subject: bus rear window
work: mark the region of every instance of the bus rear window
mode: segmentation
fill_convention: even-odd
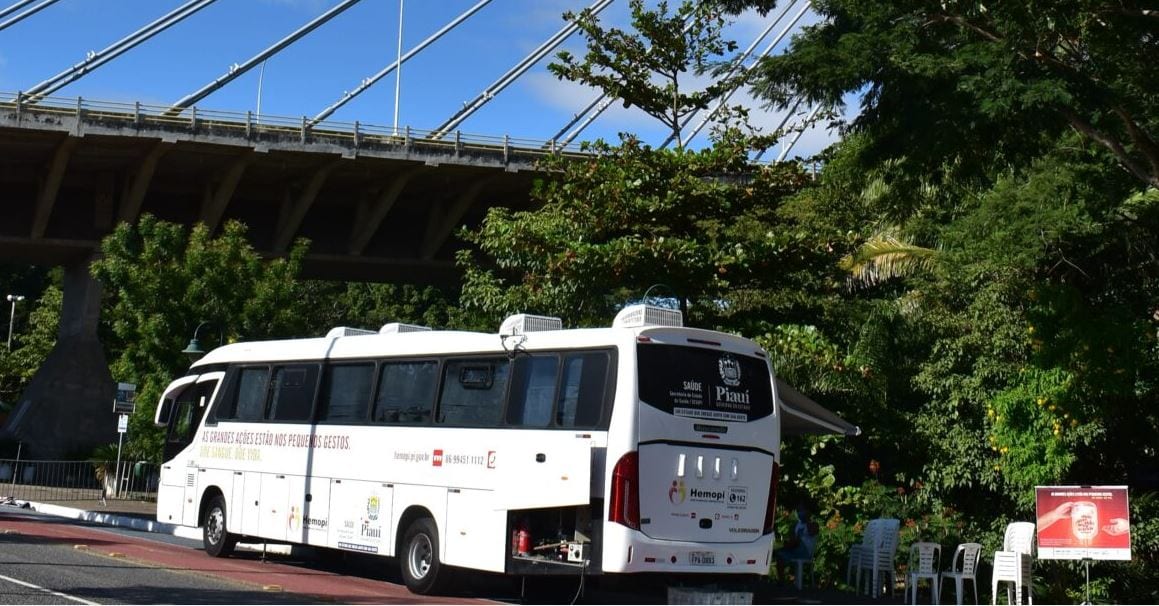
[[[642,402],[676,416],[730,422],[748,422],[771,415],[773,410],[771,380],[767,364],[763,359],[703,348],[673,345],[638,344],[639,391]]]

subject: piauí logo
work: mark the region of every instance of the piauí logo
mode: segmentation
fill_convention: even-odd
[[[732,387],[740,386],[741,378],[741,369],[739,361],[732,354],[725,354],[719,359],[718,366],[721,378],[725,385]]]
[[[379,518],[381,502],[380,498],[377,494],[373,494],[368,498],[367,505],[367,516],[370,520],[375,521]]]
[[[672,481],[672,484],[668,492],[668,497],[671,503],[675,505],[681,505],[685,500],[687,495],[686,492],[686,488],[683,480],[678,479]]]

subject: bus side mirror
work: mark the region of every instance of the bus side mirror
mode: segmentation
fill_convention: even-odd
[[[169,423],[173,408],[174,400],[171,398],[163,398],[156,409],[154,422],[158,426],[167,426]]]

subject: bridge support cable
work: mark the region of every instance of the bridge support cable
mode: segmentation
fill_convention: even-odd
[[[83,61],[32,87],[25,92],[25,102],[36,103],[44,97],[89,73],[104,64],[215,2],[217,0],[191,0],[176,9],[98,52],[90,52]]]
[[[363,79],[358,87],[351,91],[344,93],[340,99],[320,112],[306,123],[306,127],[312,127],[328,117],[355,97],[363,92],[379,80],[387,75],[411,58],[488,4],[492,0],[481,0],[423,41],[408,51],[393,63],[372,76]]]
[[[794,101],[793,105],[791,106],[773,131],[774,133],[778,133],[782,132],[789,120],[797,113],[798,109],[804,100],[803,96],[798,96]],[[768,148],[765,148],[755,155],[751,162],[759,162]]]
[[[58,1],[59,0],[43,0],[41,3],[12,18],[0,23],[0,31],[2,31],[10,26],[15,24]],[[4,9],[0,10],[0,20],[12,13],[35,1],[36,0],[21,0]]]
[[[776,160],[778,163],[784,161],[792,149],[799,140],[805,130],[811,126],[813,121],[820,112],[824,104],[817,104],[801,124],[788,144],[789,145],[783,147]]]
[[[36,0],[20,0],[15,3],[3,9],[0,9],[0,19],[1,19],[35,1]]]
[[[319,27],[361,0],[345,0],[324,13],[246,61],[242,65],[235,64],[231,66],[227,73],[195,92],[173,103],[171,108],[165,115],[176,115],[224,86]]]
[[[731,97],[743,84],[748,74],[760,64],[760,59],[769,55],[773,50],[811,7],[811,0],[805,0],[799,11],[758,56],[756,60],[744,68],[744,77],[732,88],[723,95],[718,102],[687,136],[683,138],[685,142],[691,141],[711,119],[717,115],[725,106]],[[789,2],[781,13],[731,66],[725,77],[732,78],[754,49],[785,16],[795,3]],[[694,112],[688,116],[680,126],[680,132],[692,121],[698,112]],[[661,144],[660,149],[665,148],[676,139],[677,133],[673,133]]]
[[[584,109],[574,114],[572,120],[565,125],[549,140],[548,145],[552,145],[559,139],[557,149],[561,149],[566,146],[602,114],[615,100],[604,91]],[[687,34],[694,24],[691,13],[687,19],[682,33]],[[583,123],[564,138],[560,139],[568,129],[577,124],[583,116],[587,116]],[[595,108],[594,114],[591,112]]]
[[[433,131],[429,137],[433,139],[441,139],[489,101],[567,39],[579,26],[575,20],[566,25],[482,92],[473,100],[468,102],[453,116]],[[598,0],[586,9],[595,16],[615,0]]]
[[[811,0],[807,0],[797,13],[780,32],[765,48],[749,66],[744,68],[745,77],[760,65],[760,59],[768,56],[768,53],[772,52],[796,25],[812,6]],[[685,141],[691,141],[705,126],[712,119],[724,108],[724,104],[728,103],[729,98],[742,86],[743,81],[749,78],[743,78],[737,85],[722,96],[720,101],[716,101],[716,106],[705,117],[700,119],[700,123],[685,137]],[[782,19],[788,11],[793,6],[793,2],[789,2],[785,9],[770,26],[770,29]],[[679,124],[681,132],[690,123],[695,116],[695,112],[686,118],[683,124]],[[675,133],[673,133],[661,144],[661,148],[667,147],[675,137]],[[728,73],[728,78],[735,74],[737,69],[742,64],[736,63]],[[763,38],[769,33],[767,28],[764,33],[759,37]]]

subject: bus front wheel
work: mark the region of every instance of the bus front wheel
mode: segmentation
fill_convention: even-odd
[[[219,494],[212,498],[207,508],[203,522],[203,538],[204,548],[207,554],[213,557],[225,557],[231,554],[236,543],[237,537],[227,531],[227,512],[224,497]]]
[[[438,532],[433,520],[429,518],[420,518],[411,523],[403,537],[400,565],[402,577],[409,590],[417,594],[427,595],[437,592],[442,585],[443,569],[438,553]]]

